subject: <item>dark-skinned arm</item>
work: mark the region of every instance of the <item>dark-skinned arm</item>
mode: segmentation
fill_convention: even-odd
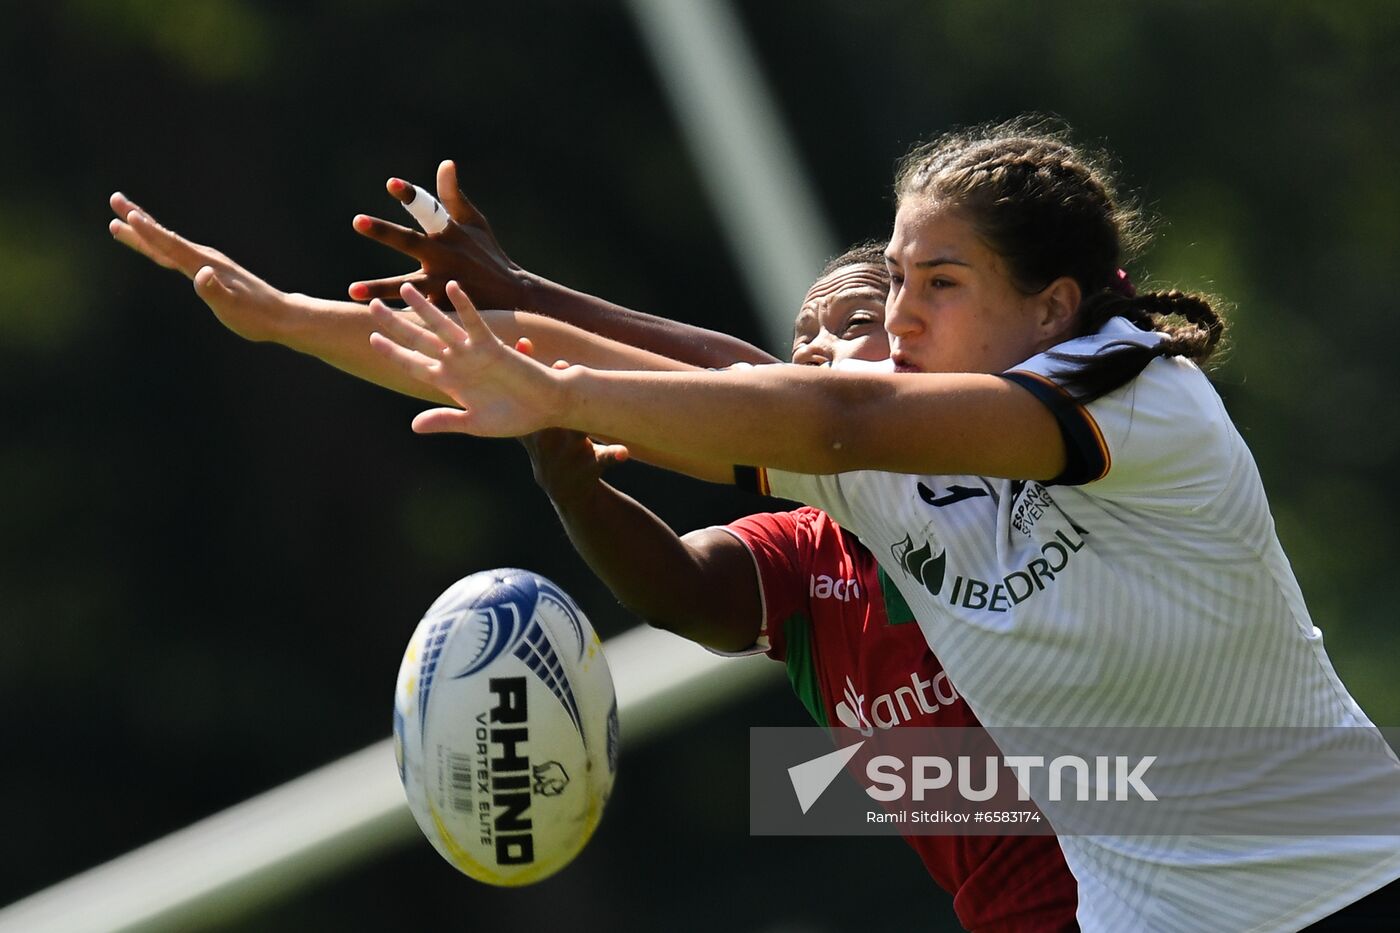
[[[737,362],[770,363],[778,360],[755,346],[726,334],[631,310],[551,281],[522,268],[503,251],[484,215],[461,193],[454,163],[445,161],[439,165],[436,181],[438,196],[452,221],[442,232],[430,235],[378,218],[358,214],[353,223],[354,230],[419,262],[417,272],[351,284],[350,296],[359,301],[398,300],[402,284],[411,284],[441,307],[448,307],[443,292],[447,281],[456,280],[479,308],[520,309],[551,317],[608,338],[699,367],[723,367]],[[387,182],[388,192],[402,203],[414,200],[413,186],[394,177]]]
[[[752,646],[760,633],[762,610],[756,566],[744,545],[731,534],[714,527],[679,536],[653,512],[600,479],[603,468],[627,455],[621,447],[595,445],[581,433],[557,429],[543,431],[521,438],[530,456],[535,479],[548,494],[575,549],[624,606],[650,624],[719,651],[739,651]]]

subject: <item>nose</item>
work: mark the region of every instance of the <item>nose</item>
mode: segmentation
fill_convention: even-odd
[[[912,302],[908,297],[908,290],[902,286],[892,286],[886,301],[885,328],[888,334],[897,338],[905,338],[917,332],[923,324],[912,306]]]
[[[823,330],[810,341],[795,350],[792,357],[792,362],[801,365],[823,365],[831,362],[833,337],[829,332]]]

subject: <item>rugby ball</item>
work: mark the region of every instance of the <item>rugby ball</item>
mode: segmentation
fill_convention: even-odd
[[[495,886],[529,885],[560,870],[578,854],[595,830],[614,782],[618,751],[617,707],[611,676],[596,633],[572,599],[546,578],[522,569],[498,569],[474,574],[455,583],[434,602],[417,626],[403,657],[395,690],[393,724],[395,753],[410,809],[422,832],[445,859],[468,876]]]

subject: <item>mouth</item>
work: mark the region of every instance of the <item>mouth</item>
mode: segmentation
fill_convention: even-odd
[[[915,363],[905,354],[901,351],[896,351],[891,358],[894,365],[895,372],[899,373],[922,372],[921,368]]]

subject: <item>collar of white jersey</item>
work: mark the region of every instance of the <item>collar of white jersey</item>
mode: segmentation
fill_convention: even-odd
[[[1167,336],[1159,331],[1144,330],[1120,315],[1109,319],[1096,333],[1071,339],[1055,345],[1016,366],[1010,367],[1008,371],[1026,368],[1031,361],[1048,354],[1058,357],[1091,357],[1107,349],[1126,344],[1133,344],[1145,347],[1153,347]]]

